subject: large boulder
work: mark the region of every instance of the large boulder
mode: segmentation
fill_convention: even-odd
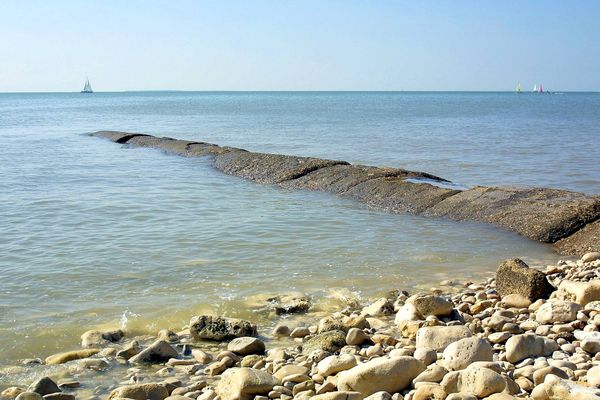
[[[416,335],[416,348],[430,348],[439,352],[442,351],[450,344],[464,338],[471,337],[472,334],[468,327],[461,325],[457,325],[453,326],[430,326],[419,328]]]
[[[117,399],[148,400],[163,400],[169,396],[169,393],[167,389],[164,385],[155,383],[146,383],[142,384],[135,384],[119,387],[113,390],[109,395],[108,400]]]
[[[90,357],[100,352],[100,349],[84,349],[78,350],[65,352],[52,355],[46,358],[45,362],[47,365],[51,365],[62,364],[69,361]]]
[[[253,337],[240,337],[232,340],[227,346],[227,350],[243,356],[253,354],[264,354],[265,350],[265,343],[258,339]]]
[[[385,391],[389,393],[394,393],[399,392],[407,388],[415,377],[425,370],[425,365],[420,361],[412,357],[404,356],[403,357],[387,358],[377,358],[340,373],[338,376],[338,389],[342,391],[356,391],[362,393],[365,397],[380,391]]]
[[[346,345],[345,334],[343,331],[333,330],[318,334],[308,339],[302,346],[302,353],[305,355],[310,355],[315,350],[321,350],[325,352],[332,353],[339,351],[342,347]]]
[[[443,353],[444,366],[449,370],[460,370],[466,368],[473,363],[477,361],[493,361],[493,348],[487,340],[476,337],[468,337],[455,342],[447,346]]]
[[[248,336],[256,336],[257,332],[256,326],[246,320],[238,319],[203,315],[193,317],[190,322],[190,333],[195,340],[214,340],[219,341],[228,340],[239,337]]]
[[[535,334],[527,333],[526,334],[516,335],[508,339],[506,343],[506,360],[512,363],[516,363],[526,358],[531,357],[546,356],[559,349],[559,345],[553,340]]]
[[[223,373],[221,379],[217,385],[216,391],[221,400],[251,400],[257,395],[265,395],[269,393],[275,385],[280,384],[279,380],[267,372],[262,370],[247,368],[231,368]]]
[[[502,296],[506,296],[512,294],[517,294],[527,298],[532,302],[542,298],[546,300],[554,290],[554,287],[549,283],[544,273],[540,271],[527,267],[529,266],[520,259],[510,259],[503,262],[498,268],[496,274],[496,290]]]
[[[179,355],[176,349],[175,349],[167,342],[163,340],[158,340],[156,341],[133,357],[129,358],[129,362],[134,364],[143,363],[162,363],[167,361],[172,358],[177,358]]]

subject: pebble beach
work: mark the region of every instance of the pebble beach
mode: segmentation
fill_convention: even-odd
[[[0,373],[24,374],[37,377],[26,384],[4,388],[1,399],[14,400],[133,399],[137,400],[334,399],[472,400],[477,399],[583,400],[600,398],[600,253],[588,253],[576,260],[561,261],[551,266],[529,266],[519,259],[505,260],[485,282],[446,280],[430,290],[413,293],[402,289],[390,289],[388,295],[366,304],[348,303],[345,307],[325,316],[311,312],[311,298],[298,294],[285,294],[267,300],[276,324],[269,333],[252,321],[212,315],[191,316],[188,326],[163,328],[154,336],[131,337],[121,329],[82,332],[80,347],[39,359],[29,359]]]

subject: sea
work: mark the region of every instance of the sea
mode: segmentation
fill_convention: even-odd
[[[78,348],[80,334],[89,329],[122,327],[132,335],[154,334],[161,328],[181,329],[193,315],[208,313],[253,319],[264,334],[278,321],[264,309],[267,298],[296,291],[312,297],[314,312],[325,312],[348,302],[365,303],[395,289],[412,292],[437,286],[441,280],[477,281],[491,276],[500,261],[517,256],[534,265],[547,265],[561,258],[551,247],[489,225],[382,212],[323,192],[294,191],[251,182],[215,171],[209,158],[184,158],[145,148],[131,148],[87,135],[97,130],[119,130],[201,141],[258,151],[345,160],[354,163],[425,171],[461,185],[542,186],[600,195],[600,93],[382,92],[123,92],[115,93],[50,93],[0,94],[0,367],[18,364],[20,360]],[[0,371],[0,385],[14,379]]]

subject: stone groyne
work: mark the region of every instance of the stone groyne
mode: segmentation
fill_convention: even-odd
[[[239,148],[218,146],[214,144],[133,133],[110,131],[98,131],[90,135],[108,139],[117,143],[138,147],[150,147],[181,156],[192,157],[209,156],[213,158],[215,168],[225,173],[265,184],[272,184],[294,189],[317,190],[329,192],[339,196],[353,199],[375,208],[397,213],[404,212],[426,216],[441,217],[459,221],[474,221],[494,224],[536,241],[554,244],[558,251],[567,255],[579,255],[592,251],[600,251],[600,197],[569,191],[545,188],[475,187],[464,189],[456,187],[445,179],[426,173],[394,168],[355,165],[342,161],[285,155],[250,152]]]

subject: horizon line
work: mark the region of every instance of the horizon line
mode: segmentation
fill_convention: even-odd
[[[16,91],[0,92],[0,94],[91,94],[98,93],[102,94],[117,93],[142,93],[147,92],[186,93],[516,93],[521,94],[534,93],[538,94],[551,93],[600,93],[600,90],[549,90],[541,93],[530,91],[525,91],[517,92],[514,90],[404,90],[400,89],[388,90],[329,90],[325,89],[307,90],[222,90],[218,89],[214,90],[198,90],[176,89],[139,89],[134,90],[118,90],[96,91],[89,93],[81,93],[81,91]]]

